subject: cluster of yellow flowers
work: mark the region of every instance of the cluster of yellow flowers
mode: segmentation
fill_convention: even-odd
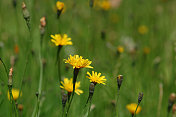
[[[67,63],[70,64],[73,68],[73,69],[77,68],[75,69],[86,68],[93,68],[93,67],[89,65],[93,62],[87,59],[83,59],[83,57],[78,55],[73,55],[75,56],[70,55],[69,58],[64,60],[66,64]],[[62,34],[64,35],[58,34],[54,34],[56,35],[51,35],[51,42],[52,42],[57,46],[72,45],[72,43],[71,38],[68,38],[67,34]],[[106,78],[105,80],[105,76],[101,76],[101,73],[99,73],[92,71],[92,76],[88,71],[87,74],[88,76],[86,77],[90,79],[90,82],[102,84],[105,84]],[[73,80],[71,77],[70,81],[68,78],[64,78],[64,82],[61,81],[61,85],[60,87],[64,89],[68,92],[73,92]],[[80,82],[76,82],[75,87],[75,93],[79,95],[82,93],[83,93],[83,91],[79,89],[80,85]]]

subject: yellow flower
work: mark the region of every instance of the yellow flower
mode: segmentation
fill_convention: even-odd
[[[57,0],[56,5],[57,10],[61,10],[60,11],[64,9],[64,3],[59,1],[58,2]]]
[[[124,51],[124,47],[123,46],[119,46],[118,45],[117,50],[119,53],[123,53]]]
[[[87,74],[89,76],[85,76],[90,79],[90,82],[102,84],[106,85],[105,84],[106,81],[105,76],[101,76],[101,73],[99,73],[92,71],[92,76],[88,71]]]
[[[78,57],[80,56],[78,55],[71,56],[70,54],[70,58],[67,59],[69,60],[65,60],[65,63],[68,63],[74,67],[72,68],[79,68],[77,69],[81,68],[85,68],[83,67],[88,68],[93,68],[93,67],[89,65],[93,62],[91,61],[90,61],[87,59],[83,59],[83,57],[82,56]]]
[[[73,93],[73,80],[71,77],[70,81],[68,78],[64,78],[64,82],[61,81],[61,85],[62,84],[60,87],[66,90],[66,91],[71,93],[72,91]],[[82,92],[83,94],[83,91],[77,88],[81,87],[80,86],[80,82],[76,82],[75,87],[75,94],[76,92],[79,96]]]
[[[58,34],[54,34],[56,35],[50,35],[52,39],[50,40],[54,43],[55,43],[56,46],[71,45],[72,45],[71,38],[68,38],[67,34],[62,34],[64,35]]]
[[[102,8],[104,10],[109,10],[111,6],[110,7],[110,3],[109,0],[103,0],[103,1],[99,3],[100,8]]]
[[[20,91],[18,89],[14,89],[13,87],[12,91],[12,95],[14,100],[17,100],[18,99]],[[10,95],[8,90],[8,98],[10,101]],[[20,95],[21,96],[22,96],[22,92]]]
[[[148,47],[144,47],[143,51],[145,55],[149,54],[150,52],[150,48]]]
[[[132,115],[133,114],[134,114],[135,112],[135,110],[137,115],[141,110],[141,107],[139,105],[137,111],[136,111],[137,103],[136,105],[136,103],[130,103],[132,104],[128,104],[126,107]]]
[[[148,33],[148,28],[144,25],[142,25],[138,27],[138,32],[143,35],[147,33]]]

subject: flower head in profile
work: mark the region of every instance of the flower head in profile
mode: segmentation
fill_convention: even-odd
[[[136,111],[137,105],[136,103],[130,103],[132,104],[128,104],[126,107],[129,111],[131,114],[135,114],[135,110],[136,112],[136,114],[137,114],[141,111],[141,107],[139,105],[137,110],[138,111]]]
[[[60,11],[64,9],[64,3],[59,1],[58,2],[57,0],[56,5],[57,10],[61,10]]]
[[[80,69],[78,68],[93,68],[93,67],[89,65],[93,62],[91,61],[90,61],[87,59],[83,59],[83,57],[78,55],[71,56],[70,54],[70,57],[66,60],[65,58],[65,63],[68,63],[73,66],[74,70],[76,68]]]
[[[19,98],[19,94],[21,92],[17,89],[14,89],[13,87],[12,91],[12,95],[14,100],[17,100]],[[8,90],[8,98],[10,101],[10,95]],[[21,96],[22,96],[22,92],[20,95]]]
[[[92,76],[88,71],[87,74],[89,76],[85,76],[90,79],[90,82],[101,84],[104,84],[104,86],[106,81],[105,76],[101,76],[101,73],[99,73],[92,71]]]
[[[54,34],[56,35],[50,35],[52,39],[50,40],[57,46],[69,45],[73,45],[72,44],[71,38],[68,38],[67,34],[62,34],[64,35],[58,34]]]
[[[138,27],[138,32],[143,35],[148,33],[148,29],[147,26],[143,25],[142,25]]]
[[[66,91],[71,93],[72,91],[73,93],[73,80],[71,77],[70,81],[68,78],[64,78],[64,82],[61,81],[61,85],[62,84],[60,87],[66,90]],[[79,95],[82,93],[83,93],[83,91],[77,88],[81,87],[80,86],[80,82],[76,82],[75,87],[75,93]]]

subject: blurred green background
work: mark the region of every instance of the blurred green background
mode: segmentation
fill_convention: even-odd
[[[97,85],[94,94],[92,102],[96,107],[91,111],[89,116],[94,117],[114,117],[114,107],[113,103],[117,95],[117,87],[116,78],[120,73],[125,77],[120,91],[120,95],[118,103],[119,117],[124,117],[131,116],[125,106],[131,102],[137,103],[138,93],[143,91],[144,97],[141,103],[142,111],[136,116],[141,117],[166,117],[169,94],[176,91],[176,62],[175,58],[176,52],[176,0],[113,0],[109,1],[109,7],[95,6],[90,9],[88,0],[63,0],[65,7],[64,13],[61,14],[60,19],[57,19],[56,10],[56,0],[25,0],[26,5],[30,13],[31,19],[31,31],[30,33],[23,17],[21,5],[23,1],[19,0],[15,1],[18,5],[14,8],[12,0],[0,0],[0,56],[9,70],[11,66],[10,61],[12,57],[16,57],[13,76],[13,87],[19,89],[22,81],[22,96],[18,99],[18,103],[24,105],[24,110],[20,112],[20,116],[29,117],[32,115],[37,99],[35,94],[38,90],[40,73],[39,52],[40,44],[40,33],[39,26],[41,17],[45,16],[47,21],[46,31],[43,40],[42,57],[46,64],[44,70],[42,92],[42,103],[40,117],[52,117],[61,116],[62,110],[61,105],[60,92],[57,69],[56,60],[57,47],[52,44],[50,35],[59,33],[66,34],[72,38],[73,46],[64,46],[61,51],[61,70],[62,78],[72,78],[73,71],[72,67],[64,63],[63,59],[67,59],[69,55],[78,54],[92,61],[93,70],[101,73],[107,78],[107,85]],[[70,109],[69,116],[78,117],[82,111],[89,93],[89,79],[86,78],[86,72],[92,70],[84,68],[80,70],[77,81],[81,81],[81,89],[85,92],[79,96],[75,95]],[[2,64],[0,62],[0,117],[10,117],[10,104],[7,95],[8,88],[7,85],[8,79]],[[27,57],[28,49],[30,46],[30,34],[33,41],[30,50],[29,61],[27,66],[27,70],[23,79],[23,75]],[[163,86],[163,93],[160,106],[159,100],[161,88],[159,86]],[[119,52],[120,46],[125,51]],[[103,2],[100,0],[94,0],[97,2]],[[105,34],[105,38],[101,37]]]

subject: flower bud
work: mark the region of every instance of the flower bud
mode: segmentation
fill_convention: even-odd
[[[123,81],[123,75],[118,75],[117,79],[118,89],[119,91],[121,86],[121,85]]]
[[[141,92],[140,91],[138,98],[138,103],[139,105],[142,100],[143,98],[143,93]]]

